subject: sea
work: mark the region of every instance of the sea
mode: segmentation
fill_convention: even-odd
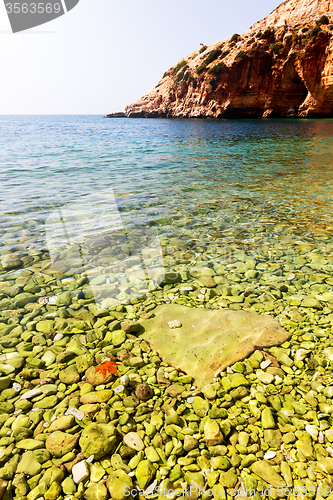
[[[166,273],[188,273],[200,263],[213,269],[216,263],[230,265],[251,260],[250,270],[256,267],[263,272],[277,275],[277,271],[291,281],[293,273],[302,278],[320,273],[324,261],[326,274],[333,271],[330,260],[333,255],[333,120],[267,120],[245,119],[230,120],[192,119],[108,119],[95,115],[60,116],[0,116],[0,171],[1,175],[0,204],[0,281],[13,281],[27,269],[32,273],[35,265],[40,273],[41,263],[55,262],[65,247],[79,241],[81,246],[99,244],[99,250],[105,249],[106,242],[100,243],[107,233],[138,227],[146,235],[153,234],[155,248],[161,245],[164,259],[158,261]],[[77,271],[77,255],[73,257],[70,266],[67,253],[59,269],[69,276]],[[120,258],[111,249],[113,265]],[[245,268],[240,273],[236,281],[240,282],[244,276]],[[303,271],[299,260],[306,254]]]

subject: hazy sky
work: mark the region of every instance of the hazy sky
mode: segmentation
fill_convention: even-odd
[[[67,14],[42,26],[12,35],[3,2],[0,0],[0,65],[1,69],[0,88],[0,114],[104,114],[123,110],[124,106],[134,101],[154,87],[165,71],[189,53],[199,48],[201,43],[208,44],[228,38],[235,32],[242,33],[252,24],[269,14],[279,2],[274,0],[170,0],[163,2],[148,0],[81,0],[77,6]]]

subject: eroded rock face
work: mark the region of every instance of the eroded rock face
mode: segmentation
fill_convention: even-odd
[[[328,116],[333,115],[333,24],[333,0],[289,0],[284,2],[263,20],[253,25],[241,37],[233,36],[230,40],[219,42],[208,47],[204,51],[192,53],[177,65],[167,71],[162,79],[154,89],[135,103],[126,107],[125,111],[126,117],[198,117],[225,118],[247,116],[260,117],[287,116],[291,117]]]

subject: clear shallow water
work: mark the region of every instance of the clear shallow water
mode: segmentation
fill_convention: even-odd
[[[1,179],[0,202],[0,255],[18,252],[24,256],[33,256],[46,249],[45,222],[56,207],[76,203],[83,219],[88,219],[92,193],[114,193],[123,223],[141,224],[156,227],[161,237],[185,237],[196,241],[196,245],[207,260],[214,259],[214,250],[226,246],[244,250],[251,248],[262,252],[289,249],[298,241],[312,245],[312,249],[321,252],[320,240],[328,244],[324,251],[329,253],[333,229],[332,201],[333,175],[333,120],[280,121],[248,120],[148,120],[104,119],[98,116],[1,116],[0,121],[0,165]],[[93,238],[103,229],[103,224],[92,229]]]

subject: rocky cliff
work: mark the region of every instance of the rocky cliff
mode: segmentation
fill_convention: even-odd
[[[281,4],[266,18],[250,27],[243,35],[234,34],[230,39],[216,43],[192,53],[166,72],[154,89],[135,103],[126,107],[124,117],[203,117],[222,118],[247,116],[251,117],[288,116],[292,117],[333,116],[333,0],[287,0]]]

